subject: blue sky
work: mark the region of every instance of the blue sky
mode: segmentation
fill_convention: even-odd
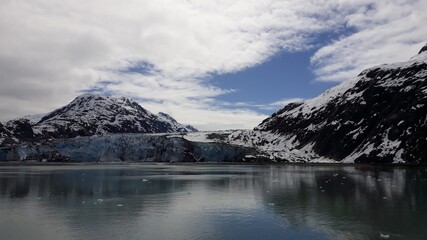
[[[427,0],[331,0],[327,1],[275,0],[158,0],[154,1],[114,0],[65,0],[54,2],[46,0],[1,1],[0,38],[0,122],[30,114],[47,113],[70,102],[78,95],[88,91],[105,95],[126,96],[137,100],[145,108],[155,113],[160,111],[168,113],[180,122],[193,125],[202,130],[253,128],[270,114],[292,100],[312,98],[330,87],[352,78],[365,68],[380,64],[407,60],[418,52],[426,42],[427,30]]]
[[[248,108],[258,111],[264,114],[270,114],[279,109],[279,105],[269,109],[251,106],[250,102],[254,105],[266,105],[277,101],[291,99],[305,99],[312,98],[320,94],[329,88],[337,84],[337,82],[324,82],[316,81],[310,65],[310,58],[316,50],[314,49],[308,51],[292,53],[283,52],[273,57],[266,62],[251,68],[234,73],[212,76],[212,83],[220,88],[229,89],[234,89],[235,92],[219,96],[217,99],[221,101],[232,102],[245,102],[249,103]]]
[[[312,67],[311,58],[319,49],[337,39],[352,35],[357,31],[353,27],[343,27],[312,36],[312,43],[310,48],[302,51],[289,51],[283,50],[274,55],[262,63],[253,67],[236,72],[218,75],[213,75],[211,79],[214,85],[224,89],[231,89],[236,90],[229,94],[221,95],[216,98],[220,101],[240,103],[244,102],[248,103],[247,107],[258,112],[269,115],[283,107],[282,102],[286,104],[289,101],[312,98],[322,93],[326,90],[340,83],[342,81],[318,81]],[[348,79],[340,79],[343,81]]]

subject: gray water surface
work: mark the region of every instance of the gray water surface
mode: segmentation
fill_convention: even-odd
[[[379,234],[388,235],[390,239],[427,239],[427,168],[386,168],[359,166],[314,166],[294,165],[272,166],[199,165],[77,165],[73,166],[26,166],[0,167],[0,239],[10,240],[18,239],[218,239],[381,239]]]

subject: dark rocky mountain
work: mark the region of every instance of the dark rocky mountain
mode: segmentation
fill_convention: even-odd
[[[3,125],[0,125],[0,145],[5,145],[18,143],[60,138],[61,139],[81,136],[104,135],[118,133],[158,133],[187,132],[198,131],[192,127],[180,124],[170,116],[163,113],[160,115],[156,115],[148,111],[131,99],[123,97],[110,97],[92,94],[85,94],[75,98],[72,102],[67,105],[41,117],[35,118],[30,117],[9,121]]]
[[[329,90],[314,99],[289,104],[284,107],[262,122],[247,138],[252,140],[257,145],[271,151],[293,151],[303,150],[300,154],[310,153],[305,160],[310,161],[317,157],[322,157],[338,161],[362,163],[427,163],[427,45],[422,48],[420,53],[407,62],[377,66],[363,71],[354,79]],[[236,134],[235,139],[243,139]],[[284,146],[291,149],[284,150]]]

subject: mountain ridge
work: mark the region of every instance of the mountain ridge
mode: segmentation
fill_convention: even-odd
[[[266,119],[250,133],[244,133],[242,137],[235,133],[230,137],[243,143],[250,141],[279,158],[294,157],[293,152],[304,156],[305,152],[310,153],[300,161],[310,161],[314,158],[322,158],[345,162],[368,163],[396,163],[405,162],[410,163],[427,162],[427,106],[427,51],[423,50],[407,62],[380,65],[364,70],[355,78],[330,89],[313,99],[292,103],[279,110]]]
[[[197,129],[180,124],[173,118],[169,114],[167,119],[162,115],[157,115],[150,112],[133,100],[125,97],[113,97],[87,93],[77,97],[68,104],[51,112],[44,115],[33,115],[9,121],[0,126],[0,138],[9,138],[5,141],[9,144],[30,141],[35,141],[60,138],[70,138],[81,136],[104,135],[118,133],[157,133],[188,132],[197,131]]]

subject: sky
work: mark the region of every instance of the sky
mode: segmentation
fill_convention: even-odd
[[[26,115],[49,112],[68,103],[81,93],[90,92],[104,95],[125,96],[135,99],[145,108],[155,113],[160,111],[168,113],[182,123],[191,124],[201,130],[253,128],[269,115],[290,102],[313,98],[327,89],[342,82],[353,78],[365,68],[380,64],[405,61],[417,53],[427,41],[427,1],[423,0],[240,0],[93,0],[89,1],[75,0],[1,0],[0,8],[0,122]]]

